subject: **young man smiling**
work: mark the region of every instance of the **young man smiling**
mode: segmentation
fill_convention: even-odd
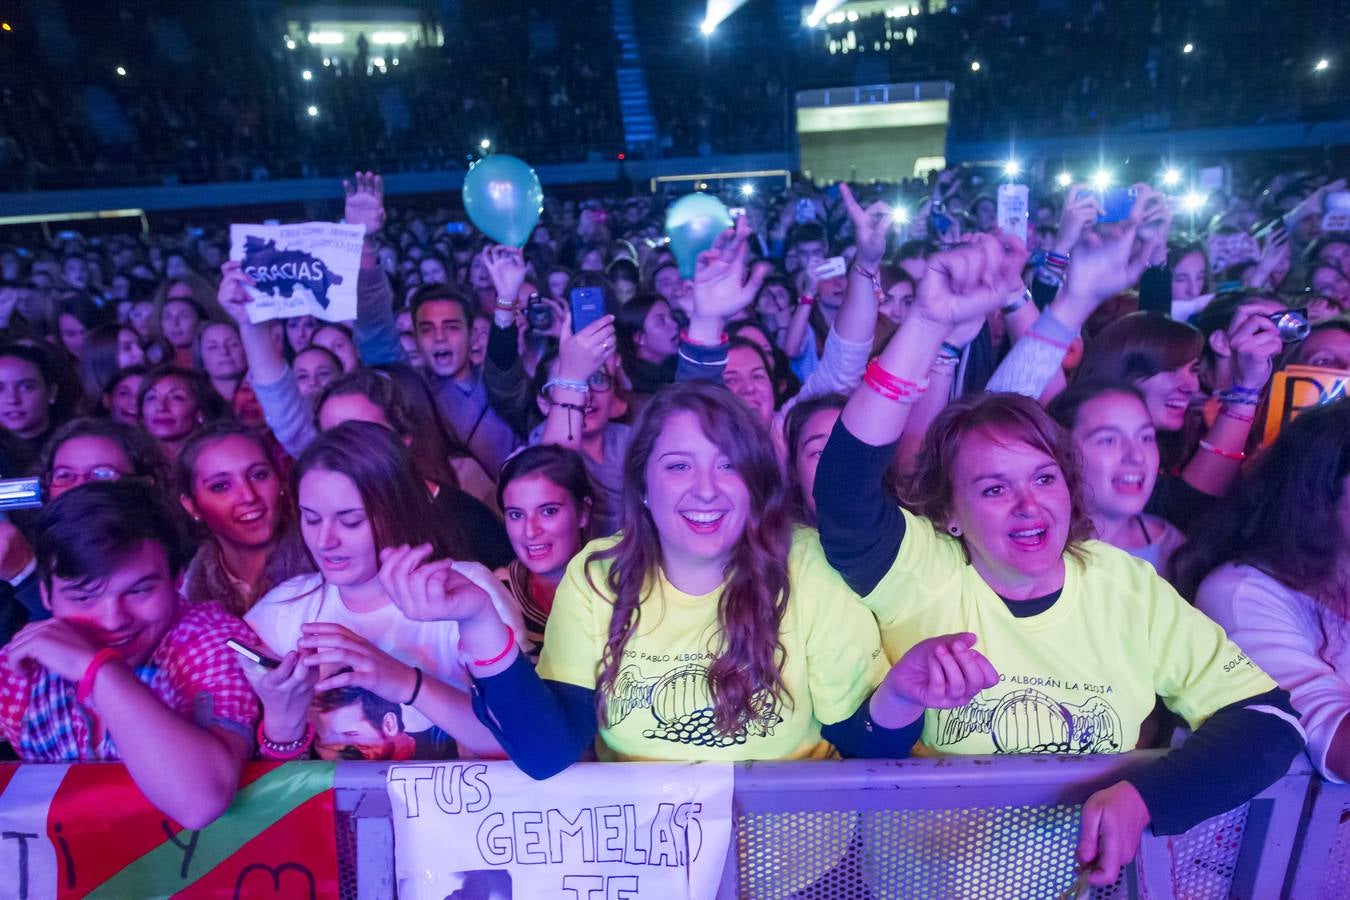
[[[183,570],[193,551],[165,498],[149,486],[126,480],[84,485],[61,496],[40,513],[34,547],[41,595],[53,618],[26,626],[0,654],[0,734],[26,762],[122,761],[147,799],[179,824],[192,829],[204,827],[223,813],[237,791],[242,765],[252,752],[252,729],[260,706],[225,642],[229,637],[257,647],[253,631],[216,604],[187,605],[179,596]]]

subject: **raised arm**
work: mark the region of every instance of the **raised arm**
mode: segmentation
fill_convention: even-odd
[[[916,304],[846,406],[821,456],[814,489],[822,545],[828,560],[854,591],[864,596],[872,591],[893,563],[904,534],[904,520],[897,506],[884,495],[881,479],[895,457],[895,445],[906,428],[912,408],[929,389],[929,374],[945,340],[959,327],[983,320],[1019,280],[1026,249],[1015,237],[978,235],[930,258],[928,275],[921,282]]]
[[[345,198],[344,218],[347,223],[364,225],[366,230],[363,244],[357,290],[357,318],[353,326],[353,342],[365,365],[377,365],[408,361],[400,342],[393,307],[393,294],[386,275],[379,265],[377,254],[376,239],[384,224],[383,185],[381,176],[371,172],[356,172],[350,181],[343,181]]]
[[[1097,201],[1081,186],[1071,187],[1062,227],[1082,221],[1081,232],[1069,256],[1063,286],[1024,337],[1017,341],[988,384],[988,390],[1013,392],[1039,398],[1060,368],[1066,352],[1083,325],[1103,301],[1137,284],[1166,235],[1166,199],[1146,185],[1140,183],[1130,217],[1123,222],[1095,225],[1095,214],[1089,221],[1082,209],[1096,209]]]
[[[1199,449],[1181,472],[1182,480],[1197,490],[1212,496],[1225,496],[1239,472],[1249,436],[1254,426],[1258,399],[1273,373],[1273,361],[1283,350],[1283,344],[1276,325],[1258,307],[1245,305],[1238,308],[1228,329],[1219,338],[1228,344],[1233,360],[1234,385],[1218,394],[1222,404],[1220,411],[1199,445]]]
[[[251,301],[245,286],[252,283],[237,261],[228,261],[222,265],[222,278],[218,291],[218,302],[238,325],[253,387],[266,420],[274,435],[288,454],[296,458],[317,435],[312,406],[301,394],[292,371],[271,339],[265,324],[254,324],[249,320],[248,306]]]
[[[726,338],[725,325],[730,318],[752,303],[770,269],[767,263],[758,263],[751,269],[748,264],[748,224],[742,215],[733,229],[728,229],[719,236],[714,247],[699,255],[692,289],[681,304],[689,318],[689,327],[681,337],[676,381],[720,381],[725,367],[729,343]]]
[[[541,443],[567,447],[585,455],[583,440],[584,419],[590,393],[590,378],[599,371],[615,348],[614,316],[604,315],[576,334],[572,334],[570,314],[565,313],[559,352],[557,374],[546,384],[545,393],[548,397],[549,407]]]
[[[858,386],[872,351],[881,292],[879,269],[886,250],[887,237],[893,221],[891,207],[883,202],[874,202],[865,210],[856,202],[847,184],[840,183],[840,191],[854,226],[856,254],[849,272],[845,297],[828,335],[819,364],[806,380],[798,394],[784,405],[784,410],[796,402],[829,393],[852,393]]]

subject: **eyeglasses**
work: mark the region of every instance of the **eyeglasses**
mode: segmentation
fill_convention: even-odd
[[[124,473],[111,466],[97,466],[82,472],[69,468],[63,467],[53,470],[50,480],[51,485],[56,486],[66,487],[93,481],[115,481],[122,477]]]

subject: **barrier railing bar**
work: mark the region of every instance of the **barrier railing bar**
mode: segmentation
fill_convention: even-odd
[[[1322,891],[1323,879],[1338,836],[1344,811],[1350,806],[1350,786],[1314,779],[1310,789],[1305,813],[1298,829],[1298,837],[1292,850],[1293,863],[1290,867],[1283,892],[1279,896],[1302,900],[1330,895]]]
[[[1160,750],[1111,756],[1080,757],[1016,756],[989,758],[973,757],[872,761],[742,763],[736,766],[732,816],[819,810],[837,811],[845,801],[850,810],[982,808],[1029,805],[1077,805],[1096,789],[1116,781],[1132,768],[1158,757]],[[1350,787],[1322,783],[1302,759],[1288,773],[1249,804],[1229,893],[1232,898],[1315,897],[1322,891],[1328,858],[1336,841],[1342,810],[1350,805]],[[388,764],[342,762],[337,765],[335,780],[338,810],[353,817],[357,835],[357,876],[359,896],[392,896],[396,888],[392,821],[386,787]],[[1194,861],[1183,858],[1180,838],[1155,837],[1146,832],[1135,864],[1126,873],[1120,897],[1163,898],[1174,896],[1174,878]],[[717,897],[722,900],[739,897],[738,832],[734,829]]]

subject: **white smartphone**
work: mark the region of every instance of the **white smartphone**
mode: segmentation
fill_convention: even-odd
[[[842,277],[846,274],[847,268],[846,260],[841,256],[828,258],[813,271],[814,278],[818,281],[834,278]]]
[[[1024,244],[1027,238],[1028,224],[1028,186],[1023,184],[1003,184],[998,187],[997,200],[997,220],[999,228],[1006,234],[1015,234]]]
[[[255,649],[251,648],[235,639],[231,638],[226,640],[226,645],[241,656],[266,669],[275,669],[280,665],[280,661],[265,655]]]

